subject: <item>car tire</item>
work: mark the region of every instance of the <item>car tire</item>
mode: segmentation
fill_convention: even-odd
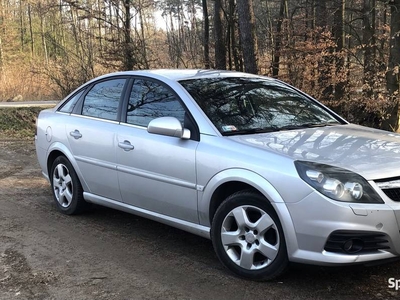
[[[63,213],[69,215],[79,214],[86,210],[89,204],[83,199],[83,189],[78,177],[70,161],[65,156],[59,156],[54,161],[51,168],[50,178],[52,189],[53,197],[59,210]]]
[[[271,280],[283,274],[288,266],[288,259],[286,245],[281,224],[275,211],[267,199],[261,195],[249,190],[237,192],[228,197],[219,207],[214,216],[211,229],[211,237],[214,249],[218,257],[222,264],[237,275],[244,278],[262,281]]]

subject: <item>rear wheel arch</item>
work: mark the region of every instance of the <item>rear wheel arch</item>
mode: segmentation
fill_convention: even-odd
[[[62,152],[58,150],[55,150],[51,151],[47,159],[47,171],[50,176],[51,170],[51,168],[54,162],[57,157],[62,156],[66,157],[66,155]]]
[[[70,162],[74,169],[81,183],[84,190],[85,191],[89,191],[88,185],[87,185],[75,160],[74,157],[67,147],[62,143],[58,142],[56,142],[49,147],[48,152],[47,159],[47,163],[46,165],[48,174],[50,177],[51,169],[52,165],[56,158],[60,156],[64,156]]]

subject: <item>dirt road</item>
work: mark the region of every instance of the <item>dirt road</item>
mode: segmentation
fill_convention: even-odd
[[[282,279],[265,283],[251,282],[234,277],[221,266],[214,253],[210,241],[142,218],[109,209],[97,207],[85,215],[71,217],[60,214],[53,203],[49,184],[42,178],[36,160],[33,142],[9,141],[0,140],[0,299],[191,299],[400,299],[400,292],[387,287],[389,278],[400,279],[400,262],[373,267],[326,268],[294,265]]]

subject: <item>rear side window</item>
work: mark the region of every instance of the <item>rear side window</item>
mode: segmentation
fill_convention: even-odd
[[[84,90],[81,91],[77,93],[64,103],[62,107],[58,110],[61,112],[67,113],[71,113],[73,110],[77,102],[83,93]]]
[[[127,123],[139,126],[147,127],[150,121],[156,118],[169,116],[177,118],[183,125],[184,122],[185,110],[180,101],[171,90],[157,82],[141,79],[135,79],[131,92],[127,112]]]
[[[126,82],[126,79],[119,78],[121,79],[114,79],[105,81],[95,84],[92,88],[86,95],[84,99],[82,110],[82,115],[98,118],[116,121],[117,120],[118,110],[119,105],[124,86]]]

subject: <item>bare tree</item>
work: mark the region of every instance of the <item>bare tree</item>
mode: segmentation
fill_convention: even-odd
[[[31,5],[29,2],[27,7],[28,13],[29,27],[30,37],[30,47],[31,57],[35,56],[34,55],[34,44],[35,40],[33,32],[32,16],[32,12]]]
[[[214,0],[214,27],[215,49],[215,68],[225,70],[226,68],[226,52],[225,39],[223,25],[223,15],[222,0]]]
[[[4,7],[3,0],[0,0],[0,79],[3,79],[3,70],[4,60],[3,49],[2,40],[4,21]]]
[[[124,21],[124,59],[122,69],[125,70],[132,70],[135,64],[134,53],[133,43],[131,33],[131,1],[129,0],[124,0],[124,12],[125,16]]]
[[[388,69],[386,74],[387,88],[389,94],[390,100],[390,104],[386,112],[387,116],[382,125],[382,129],[395,131],[398,127],[398,117],[400,90],[399,86],[400,62],[400,0],[391,0],[390,3],[391,12],[390,31],[390,45],[389,56]]]
[[[204,57],[204,65],[206,69],[209,69],[211,65],[210,64],[210,60],[209,41],[209,31],[210,33],[209,18],[208,11],[207,0],[202,0],[203,17],[204,23],[204,35],[203,39]]]
[[[282,40],[282,27],[285,15],[285,11],[287,13],[288,6],[287,4],[287,0],[280,0],[279,16],[278,17],[276,28],[276,34],[274,48],[272,66],[272,76],[274,77],[278,77],[280,67],[280,63]]]
[[[339,74],[343,72],[345,64],[343,52],[345,44],[345,32],[344,28],[345,16],[345,0],[334,0],[334,22],[332,32],[333,30],[333,36],[335,40],[336,46],[336,63],[335,61],[336,67],[336,76],[340,79],[336,82],[335,89],[335,99],[339,100],[343,98],[345,90],[345,81],[341,80]]]
[[[376,71],[375,63],[376,59],[376,52],[375,29],[375,4],[376,6],[375,0],[364,0],[363,5],[362,15],[363,23],[363,39],[364,61],[363,67],[364,75],[363,79],[364,85],[363,84],[365,97],[371,97],[373,94],[373,90],[376,76],[374,76]]]
[[[258,74],[257,57],[257,40],[255,28],[255,20],[253,8],[253,0],[237,0],[238,11],[239,21],[239,25],[242,49],[244,60],[245,71],[251,73]]]

